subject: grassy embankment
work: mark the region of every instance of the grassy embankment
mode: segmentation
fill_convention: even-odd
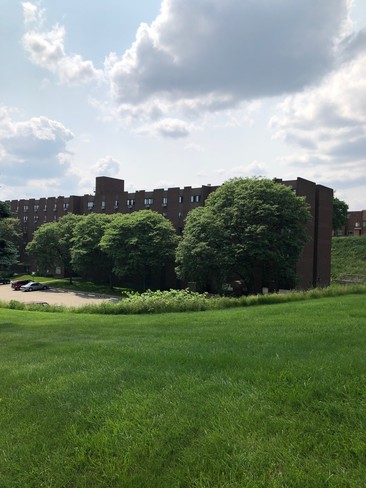
[[[331,272],[332,282],[341,279],[343,274],[366,275],[366,237],[343,237],[341,238],[337,237],[332,239],[332,261]]]
[[[365,481],[366,435],[365,413],[366,393],[366,294],[291,303],[199,313],[140,316],[109,316],[45,313],[0,309],[0,486],[5,488],[58,487],[256,487],[362,487]]]

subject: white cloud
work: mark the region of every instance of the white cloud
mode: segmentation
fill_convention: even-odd
[[[274,0],[270,2],[262,0],[228,1],[213,0],[201,2],[191,0],[163,0],[160,14],[151,25],[142,24],[130,49],[119,59],[114,53],[106,60],[105,69],[111,83],[111,93],[117,103],[128,107],[143,105],[157,99],[166,101],[168,109],[176,108],[178,103],[190,110],[223,110],[236,106],[243,100],[294,92],[322,78],[334,64],[336,46],[346,34],[349,0],[335,0],[331,2],[319,2],[315,0]]]
[[[286,165],[301,168],[301,172],[326,183],[334,188],[354,187],[366,183],[366,178],[364,170],[366,163],[366,48],[353,59],[343,64],[340,68],[329,75],[319,86],[293,96],[287,97],[281,105],[279,114],[271,119],[270,124],[275,137],[283,140],[296,148],[297,153],[281,161]]]
[[[105,156],[107,157],[99,159],[97,163],[92,166],[92,173],[96,175],[105,176],[118,177],[121,165],[120,161],[117,160],[110,156]]]
[[[140,134],[159,135],[163,137],[177,139],[187,137],[189,134],[191,129],[191,125],[182,120],[166,118],[152,124],[141,127],[136,131]]]
[[[37,23],[39,24],[43,21],[45,12],[44,9],[41,9],[36,5],[30,2],[22,2],[23,11],[23,15],[25,24]]]
[[[0,171],[2,175],[2,180],[5,184],[14,186],[21,185],[28,180],[46,180],[50,178],[62,177],[70,166],[70,156],[67,149],[67,143],[73,139],[73,133],[59,122],[43,117],[36,117],[23,121],[15,121],[12,117],[12,112],[3,106],[0,111]]]
[[[187,151],[190,151],[198,153],[204,153],[204,149],[200,144],[194,143],[189,143],[183,148]]]
[[[41,28],[41,23],[37,16],[37,7],[27,1],[23,6],[26,24],[31,18],[37,23],[36,29],[26,32],[23,37],[22,41],[24,49],[28,55],[31,62],[40,67],[48,70],[57,76],[62,84],[75,84],[84,83],[89,81],[101,79],[103,75],[102,71],[95,68],[92,61],[83,59],[79,54],[66,54],[64,46],[65,36],[65,28],[57,24],[49,31],[43,31]]]
[[[65,27],[57,24],[49,30],[44,30],[44,11],[31,2],[22,2],[26,24],[32,21],[36,28],[26,32],[23,38],[24,49],[34,64],[50,71],[64,84],[103,80],[109,82],[109,100],[91,100],[92,104],[101,110],[106,120],[119,120],[122,124],[136,126],[138,132],[172,138],[186,137],[196,127],[186,121],[208,114],[231,111],[229,123],[238,126],[251,123],[250,112],[256,111],[259,99],[298,91],[319,81],[343,59],[348,57],[363,44],[364,36],[352,32],[349,16],[353,0],[334,0],[330,3],[316,0],[271,0],[225,0],[206,0],[199,2],[192,0],[162,0],[160,13],[151,25],[141,23],[132,46],[121,56],[111,52],[106,58],[103,71],[95,68],[92,61],[85,60],[78,54],[68,54],[65,50]],[[249,102],[243,119],[243,101],[253,102],[253,109]]]
[[[242,165],[233,167],[226,169],[222,169],[217,171],[218,175],[225,180],[236,177],[262,177],[268,175],[268,170],[267,166],[263,162],[254,160],[250,163],[246,165]]]
[[[333,159],[335,163],[341,158],[347,145],[349,158],[366,157],[366,146],[363,157],[360,151],[366,137],[366,51],[326,78],[320,86],[286,98],[280,107],[280,115],[272,118],[270,124],[276,136],[292,144],[306,148],[314,154],[325,155]]]

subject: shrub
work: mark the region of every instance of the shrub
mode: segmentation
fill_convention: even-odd
[[[131,292],[126,292],[120,302],[104,302],[100,304],[92,304],[79,307],[68,307],[57,305],[44,305],[35,303],[29,304],[19,302],[15,300],[8,302],[0,302],[0,307],[21,310],[76,313],[117,315],[122,314],[143,314],[177,312],[200,311],[273,304],[329,297],[335,297],[350,294],[366,294],[366,285],[353,285],[349,286],[339,285],[334,285],[327,288],[304,291],[295,291],[285,294],[276,294],[243,296],[239,298],[215,296],[204,293],[193,292],[187,289],[183,290],[153,291],[149,290],[143,293]]]

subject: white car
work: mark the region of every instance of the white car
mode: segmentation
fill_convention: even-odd
[[[27,291],[44,290],[48,289],[48,286],[42,283],[36,282],[32,282],[32,281],[20,287],[20,290],[24,292]]]

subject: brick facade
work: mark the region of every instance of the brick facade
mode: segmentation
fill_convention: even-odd
[[[361,236],[366,235],[366,210],[362,210],[360,211],[352,211],[348,212],[347,217],[347,221],[345,227],[339,231],[337,231],[336,235],[341,236]]]

